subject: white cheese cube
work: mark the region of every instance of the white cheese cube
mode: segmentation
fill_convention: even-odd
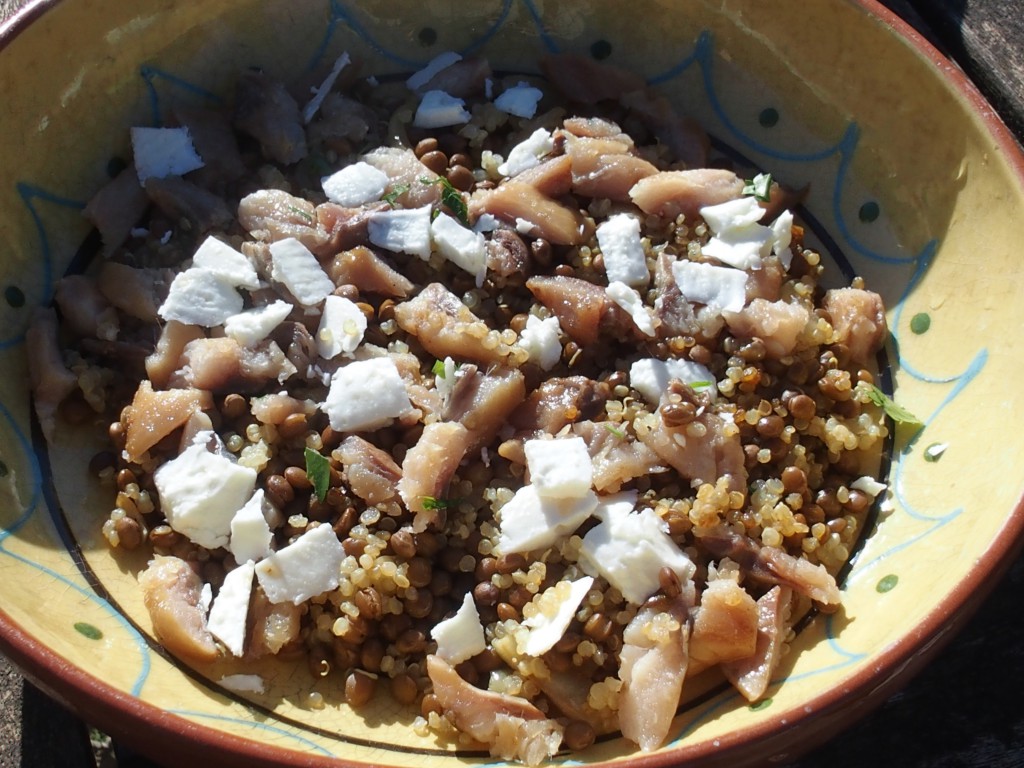
[[[370,242],[377,246],[393,252],[401,252],[416,256],[425,261],[431,256],[431,205],[413,209],[398,209],[375,212],[368,219],[368,234]]]
[[[640,605],[660,589],[659,571],[664,567],[668,567],[679,576],[681,582],[686,583],[694,576],[695,566],[668,535],[666,524],[652,509],[644,509],[640,513],[624,515],[613,514],[592,529],[584,536],[580,554],[580,563],[585,573],[595,576],[600,575],[621,592],[624,598],[632,604]]]
[[[410,90],[417,91],[429,82],[436,74],[462,59],[461,55],[452,51],[447,51],[439,54],[424,67],[409,77],[406,81],[406,85]]]
[[[139,182],[143,184],[150,178],[164,178],[170,176],[180,176],[204,166],[204,162],[195,150],[188,128],[170,128],[132,127],[130,132],[135,166]]]
[[[235,514],[253,494],[256,480],[256,470],[240,465],[222,455],[209,452],[205,445],[214,434],[207,430],[197,434],[194,442],[177,457],[160,466],[153,474],[161,509],[171,528],[187,537],[196,544],[211,549],[226,547],[229,541],[231,522]]]
[[[335,289],[335,285],[323,270],[316,258],[301,242],[294,238],[288,238],[271,243],[269,247],[272,265],[271,274],[272,279],[284,285],[297,300],[304,306],[310,307],[318,304]]]
[[[260,282],[256,271],[252,264],[246,256],[225,243],[212,236],[208,236],[193,255],[193,266],[207,269],[223,278],[233,286],[253,290],[259,288]]]
[[[524,441],[524,449],[532,485],[540,496],[555,498],[582,498],[590,492],[593,476],[593,467],[586,443],[581,437],[549,439],[536,439]]]
[[[471,593],[467,593],[455,615],[436,624],[431,630],[431,637],[437,644],[437,656],[454,666],[486,650],[486,639],[477,609]]]
[[[271,554],[272,535],[264,508],[269,503],[262,488],[257,490],[245,505],[235,513],[230,525],[231,535],[229,549],[237,562],[258,561]]]
[[[878,481],[873,477],[865,475],[858,478],[850,484],[850,488],[860,491],[867,494],[873,498],[886,490],[887,485]]]
[[[525,327],[519,336],[518,345],[528,353],[530,361],[536,364],[543,370],[547,371],[554,367],[560,359],[562,354],[562,348],[559,335],[560,329],[558,318],[553,316],[542,320],[534,315],[529,315]]]
[[[330,525],[323,524],[305,532],[292,543],[267,557],[255,566],[256,576],[269,601],[274,604],[288,602],[298,605],[308,599],[337,588],[339,583],[340,569],[345,553],[340,541]]]
[[[707,367],[689,360],[671,359],[664,361],[654,358],[646,358],[634,362],[631,366],[629,374],[631,387],[640,393],[650,405],[655,406],[659,404],[662,394],[666,391],[671,380],[677,379],[691,386],[698,391],[708,390],[712,395],[717,391],[714,387],[715,377]]]
[[[246,623],[256,565],[251,561],[247,561],[226,574],[222,585],[211,607],[207,625],[210,632],[221,641],[234,656],[243,655],[246,633]]]
[[[431,234],[438,251],[448,260],[475,276],[477,288],[482,286],[486,272],[486,242],[483,235],[463,226],[453,217],[442,212],[431,222]]]
[[[527,119],[532,119],[536,113],[538,103],[544,94],[541,90],[524,82],[520,82],[515,86],[507,89],[494,100],[494,106],[499,110],[515,116]]]
[[[319,87],[315,88],[312,97],[303,110],[303,122],[308,124],[319,109],[323,101],[332,89],[337,78],[341,72],[350,62],[349,54],[345,51],[334,63],[331,70]]]
[[[596,234],[604,261],[605,269],[609,282],[621,282],[631,286],[646,286],[650,278],[640,234],[640,222],[636,217],[621,212],[610,217],[597,227]]]
[[[499,221],[493,214],[487,213],[482,213],[477,219],[473,227],[474,231],[482,234],[493,231],[498,227]]]
[[[700,249],[704,256],[715,259],[740,270],[758,269],[761,265],[762,258],[770,253],[772,238],[772,229],[754,224],[739,228],[729,229],[714,237]]]
[[[737,269],[684,260],[675,262],[672,266],[673,276],[681,293],[688,301],[715,307],[719,310],[737,312],[742,310],[746,303],[746,289],[747,273]]]
[[[531,629],[520,652],[537,658],[550,650],[561,639],[572,620],[577,609],[593,585],[594,581],[593,577],[586,576],[573,582],[563,581],[548,589],[532,601],[539,609],[524,620],[523,625]]]
[[[638,291],[619,281],[613,281],[606,289],[606,293],[613,302],[629,314],[634,323],[642,333],[652,337],[656,335],[653,319],[651,315],[645,307]]]
[[[234,674],[221,677],[218,683],[229,690],[240,693],[254,693],[261,694],[265,692],[266,687],[264,679],[258,675],[252,674]]]
[[[500,532],[498,548],[502,554],[539,550],[555,544],[559,539],[572,533],[591,515],[598,505],[598,498],[591,490],[579,498],[555,498],[539,496],[534,485],[526,485],[519,489],[513,497],[500,510]]]
[[[315,337],[319,356],[329,360],[341,353],[349,358],[361,342],[367,327],[367,318],[356,304],[347,298],[331,295],[325,299],[321,320]]]
[[[511,177],[538,165],[543,157],[552,151],[555,146],[551,132],[543,128],[538,128],[527,138],[512,148],[506,161],[498,166],[498,171],[501,175]]]
[[[249,347],[254,346],[266,338],[293,311],[293,304],[278,300],[272,304],[247,310],[229,317],[224,321],[224,330],[226,335],[232,338],[243,346]]]
[[[765,211],[754,197],[747,196],[700,209],[700,214],[715,235],[701,250],[704,255],[743,270],[759,268],[762,258],[770,253],[773,239],[772,229],[756,224],[764,215]]]
[[[366,162],[361,161],[350,165],[321,180],[322,187],[328,199],[340,205],[348,207],[356,207],[382,198],[389,182],[389,177],[382,171]]]
[[[792,236],[792,228],[794,217],[791,211],[784,210],[771,225],[773,239],[772,246],[773,253],[778,256],[783,267],[788,270],[791,265],[794,254],[791,248]]]
[[[430,129],[465,124],[471,119],[471,115],[465,108],[463,99],[455,97],[441,90],[431,90],[424,93],[414,117],[413,126]]]
[[[752,196],[744,196],[719,204],[703,207],[699,210],[701,216],[711,229],[713,233],[718,234],[730,229],[741,228],[760,221],[765,213],[765,209],[760,206],[756,198]]]
[[[599,503],[592,514],[601,521],[608,521],[625,518],[633,513],[640,494],[636,489],[633,489],[599,497]]]
[[[180,273],[174,278],[167,297],[157,312],[165,320],[173,320],[189,325],[195,325],[209,328],[221,325],[231,316],[240,312],[244,305],[243,298],[231,283],[216,273],[204,268],[192,267]]]
[[[376,429],[409,412],[412,408],[404,383],[393,360],[387,357],[381,357],[352,362],[338,369],[333,375],[329,391],[322,409],[328,415],[332,429],[341,432],[351,432]]]

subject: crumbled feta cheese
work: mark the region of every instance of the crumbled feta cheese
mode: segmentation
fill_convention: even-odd
[[[256,290],[260,284],[258,275],[254,267],[246,256],[225,243],[212,236],[208,236],[193,255],[193,266],[207,269],[221,277],[232,285],[250,290]]]
[[[198,432],[192,444],[178,456],[160,466],[153,474],[161,509],[171,528],[197,544],[210,550],[228,546],[231,522],[235,514],[253,494],[257,474],[253,469],[241,466],[222,455],[208,451],[206,445],[213,435],[212,430]]]
[[[791,248],[792,236],[793,215],[791,211],[784,210],[771,225],[773,241],[772,246],[773,253],[778,257],[783,267],[788,270],[791,265],[794,253]]]
[[[250,560],[259,561],[271,553],[272,534],[263,506],[270,503],[266,499],[263,489],[257,489],[248,502],[237,511],[231,521],[230,526],[231,535],[229,548],[236,561],[240,563]]]
[[[164,178],[170,176],[180,176],[204,166],[204,162],[195,150],[188,129],[184,127],[170,128],[132,127],[130,133],[136,172],[141,185],[149,178]]]
[[[311,307],[320,303],[325,297],[333,292],[335,286],[332,280],[324,272],[316,258],[301,242],[294,238],[287,238],[269,244],[272,265],[271,274],[272,279],[284,285],[303,306]]]
[[[417,91],[429,82],[436,74],[462,59],[461,55],[452,51],[441,52],[424,67],[409,77],[406,81],[406,85],[410,90]]]
[[[850,488],[860,491],[869,495],[874,498],[887,489],[887,485],[878,481],[873,477],[865,475],[858,478],[850,484]]]
[[[384,172],[364,161],[360,161],[343,168],[331,175],[321,179],[322,187],[328,199],[340,205],[348,207],[356,207],[382,198],[389,182],[389,177]]]
[[[677,574],[683,584],[693,578],[695,566],[668,535],[666,523],[651,509],[647,508],[638,513],[610,515],[584,535],[580,556],[580,564],[587,575],[602,576],[632,604],[639,605],[660,589],[659,571],[666,566]]]
[[[277,299],[273,304],[249,309],[229,317],[224,321],[224,330],[226,335],[232,338],[243,346],[250,347],[255,345],[266,338],[293,311],[293,305]]]
[[[603,258],[605,269],[609,282],[621,282],[631,286],[646,286],[650,277],[640,233],[640,221],[630,214],[614,214],[597,227],[596,234]]]
[[[465,101],[440,90],[430,90],[424,94],[416,111],[413,123],[415,127],[430,129],[465,124],[471,119],[471,115],[464,107]]]
[[[746,270],[760,267],[762,258],[770,253],[774,237],[771,229],[757,224],[765,212],[754,197],[747,196],[716,205],[700,208],[700,214],[715,235],[701,250],[703,255],[713,258],[738,269]]]
[[[752,196],[743,196],[726,202],[700,208],[700,214],[713,233],[717,234],[731,229],[742,228],[760,221],[765,213],[765,209],[760,206],[756,198]]]
[[[598,503],[597,495],[590,491],[581,498],[553,498],[540,496],[534,486],[526,485],[519,489],[513,497],[500,509],[500,530],[498,548],[501,553],[527,552],[551,546],[564,536],[570,535],[592,514]]]
[[[507,89],[494,100],[494,106],[501,111],[525,119],[532,119],[536,113],[538,103],[543,96],[543,91],[524,82],[520,82],[515,86]]]
[[[537,128],[532,134],[514,147],[509,153],[507,160],[498,167],[499,174],[511,177],[538,165],[543,157],[553,150],[554,144],[551,132],[543,128]]]
[[[606,289],[607,296],[617,305],[629,314],[634,323],[641,332],[648,336],[655,336],[655,329],[652,317],[644,305],[639,292],[622,282],[614,281]]]
[[[581,437],[549,439],[534,439],[525,441],[524,449],[532,485],[540,496],[552,498],[583,498],[590,490],[593,478],[593,467],[586,443]]]
[[[486,242],[483,235],[463,226],[453,217],[442,212],[431,222],[431,232],[435,246],[445,258],[476,277],[476,287],[482,286],[486,273]]]
[[[736,312],[741,311],[746,303],[746,289],[747,273],[737,269],[684,260],[673,263],[672,268],[673,276],[682,295],[691,302],[713,306],[720,310]]]
[[[547,371],[554,367],[562,356],[562,348],[559,335],[560,329],[558,318],[553,316],[543,320],[533,315],[528,315],[525,329],[519,334],[518,345],[528,353],[530,361],[539,366],[542,370]]]
[[[218,683],[228,689],[240,693],[255,693],[260,694],[264,693],[266,688],[264,679],[258,675],[252,674],[234,674],[221,677]]]
[[[537,229],[536,225],[532,222],[526,219],[520,217],[516,217],[515,222],[516,231],[521,234],[526,235],[531,235],[535,229]]]
[[[945,452],[949,447],[947,443],[935,443],[930,445],[925,449],[924,454],[926,461],[937,461]]]
[[[314,89],[313,96],[303,109],[303,122],[307,124],[311,121],[320,107],[323,101],[332,89],[337,78],[341,72],[350,62],[350,58],[348,53],[344,51],[335,62],[330,71],[320,86]]]
[[[607,521],[624,518],[630,515],[634,510],[640,494],[635,488],[613,494],[601,496],[598,504],[593,513],[595,517],[602,521]]]
[[[379,428],[413,410],[403,381],[393,360],[387,357],[382,357],[352,362],[338,369],[332,377],[329,391],[322,408],[328,415],[332,429],[341,432],[352,432]]]
[[[208,616],[213,599],[212,586],[207,582],[203,582],[200,593],[199,605],[204,615]]]
[[[520,652],[533,657],[541,656],[552,648],[561,639],[572,620],[577,609],[593,585],[594,578],[587,576],[572,582],[562,581],[535,597],[532,603],[540,609],[524,620],[523,625],[531,629]]]
[[[341,564],[346,554],[332,527],[325,524],[306,531],[292,543],[270,555],[255,565],[256,576],[269,601],[274,604],[288,602],[298,605],[312,597],[337,588]]]
[[[494,231],[498,226],[498,220],[493,214],[487,213],[482,213],[477,219],[473,227],[474,231],[482,234]]]
[[[437,655],[450,664],[456,665],[484,651],[487,645],[482,624],[472,594],[467,592],[460,607],[453,616],[438,623],[431,630],[431,637],[437,644]]]
[[[356,304],[347,298],[331,295],[325,299],[321,320],[315,337],[319,356],[330,359],[341,353],[349,358],[361,342],[367,327],[367,318]]]
[[[370,242],[377,246],[393,252],[401,252],[416,256],[425,261],[429,259],[431,254],[431,206],[427,205],[419,208],[411,209],[397,209],[374,212],[368,219],[368,234]]]
[[[671,380],[678,379],[699,391],[707,390],[714,395],[714,376],[708,368],[700,364],[687,360],[675,358],[663,361],[655,358],[646,358],[634,362],[631,366],[629,374],[631,387],[640,393],[650,405],[655,406],[659,404],[662,394],[666,391]]]
[[[246,623],[252,588],[255,565],[250,559],[227,573],[220,589],[211,606],[207,626],[210,632],[221,641],[234,656],[243,655],[246,633]]]
[[[180,273],[174,278],[167,297],[157,312],[165,320],[173,320],[189,325],[195,325],[209,328],[223,324],[227,318],[241,311],[244,305],[243,298],[229,281],[208,269],[197,267],[192,267]]]

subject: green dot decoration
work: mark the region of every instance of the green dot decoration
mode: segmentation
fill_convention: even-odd
[[[100,640],[103,636],[102,631],[90,623],[84,622],[77,622],[73,625],[75,630],[85,637],[91,640]]]
[[[876,221],[879,217],[880,213],[880,207],[875,201],[868,201],[861,206],[858,213],[859,218],[862,222],[869,223]]]
[[[899,578],[896,574],[889,574],[879,580],[876,586],[876,591],[883,594],[888,592],[895,588],[898,582]]]
[[[767,128],[774,127],[778,122],[780,117],[778,112],[775,108],[769,107],[762,110],[759,115],[758,119],[761,126]]]

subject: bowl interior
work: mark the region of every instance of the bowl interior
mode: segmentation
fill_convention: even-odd
[[[640,73],[708,129],[718,151],[769,171],[791,187],[811,186],[804,211],[815,239],[848,276],[860,275],[886,299],[892,336],[886,355],[898,401],[924,421],[923,430],[899,430],[885,471],[891,492],[845,578],[843,610],[805,625],[764,701],[752,708],[711,680],[691,688],[663,752],[702,759],[729,747],[740,753],[758,739],[812,721],[817,712],[849,709],[851,697],[889,678],[936,637],[1018,537],[1024,435],[1003,426],[1023,397],[1013,385],[1022,349],[1014,303],[1023,279],[1015,266],[1016,244],[1024,240],[1020,162],[1004,133],[981,116],[976,100],[921,50],[859,3],[839,0],[779,8],[760,2],[676,3],[666,0],[561,2],[511,0],[471,3],[322,0],[297,7],[286,0],[228,0],[213,4],[91,4],[67,0],[37,5],[0,39],[0,89],[10,141],[0,143],[0,221],[6,244],[0,264],[0,356],[8,373],[0,383],[0,619],[8,633],[5,643],[51,689],[79,705],[84,695],[100,698],[131,727],[158,734],[192,732],[198,745],[245,754],[271,744],[274,758],[419,765],[448,762],[453,747],[413,733],[410,714],[386,702],[359,716],[347,709],[335,678],[314,679],[304,667],[267,662],[257,671],[271,684],[263,695],[233,693],[215,681],[240,669],[228,662],[200,673],[166,656],[157,648],[134,578],[145,556],[113,557],[99,532],[111,499],[88,479],[87,464],[98,447],[95,424],[64,432],[48,451],[30,418],[23,336],[32,306],[49,302],[56,279],[96,251],[80,208],[128,151],[128,126],[158,124],[172,104],[223,100],[240,68],[256,65],[287,81],[321,75],[344,50],[377,77],[413,71],[443,50],[486,54],[497,71],[536,73],[538,56],[549,51],[586,52]],[[576,758],[585,763],[629,758],[632,746],[610,737]],[[313,709],[311,691],[322,693],[327,706]],[[932,445],[946,446],[937,461],[924,450]]]

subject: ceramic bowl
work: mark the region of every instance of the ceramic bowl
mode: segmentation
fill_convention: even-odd
[[[923,429],[898,429],[882,474],[890,490],[843,580],[844,610],[805,625],[763,702],[749,707],[730,690],[714,686],[681,707],[666,746],[631,765],[739,763],[796,755],[852,721],[904,682],[963,621],[1015,551],[1024,521],[1020,506],[1024,431],[1006,428],[1006,415],[1024,411],[1024,389],[1016,385],[1024,350],[1016,301],[1024,288],[1017,252],[1024,239],[1024,173],[1016,145],[968,83],[906,26],[870,0],[801,3],[580,0],[421,0],[225,0],[203,3],[51,1],[34,3],[0,32],[0,97],[5,140],[0,143],[0,288],[0,648],[32,678],[101,728],[165,763],[203,759],[216,765],[339,765],[443,766],[487,763],[486,752],[457,750],[411,731],[412,715],[384,704],[359,717],[340,702],[334,680],[313,680],[303,669],[272,667],[262,671],[271,684],[264,695],[233,693],[167,656],[156,643],[129,564],[112,557],[99,532],[109,501],[88,479],[89,442],[65,440],[48,451],[30,417],[24,334],[32,306],[49,303],[55,280],[96,244],[79,209],[127,153],[128,126],[158,123],[170,103],[219,99],[240,68],[256,64],[286,80],[322,70],[346,49],[379,75],[413,71],[442,50],[484,52],[497,69],[536,73],[538,56],[549,51],[580,51],[640,73],[709,130],[718,150],[745,158],[794,188],[810,184],[804,217],[826,254],[849,274],[861,274],[886,299],[892,336],[885,352],[896,400],[924,420]],[[572,757],[572,764],[609,764],[638,758],[631,745],[613,736]],[[306,694],[322,690],[329,705],[313,710]]]

